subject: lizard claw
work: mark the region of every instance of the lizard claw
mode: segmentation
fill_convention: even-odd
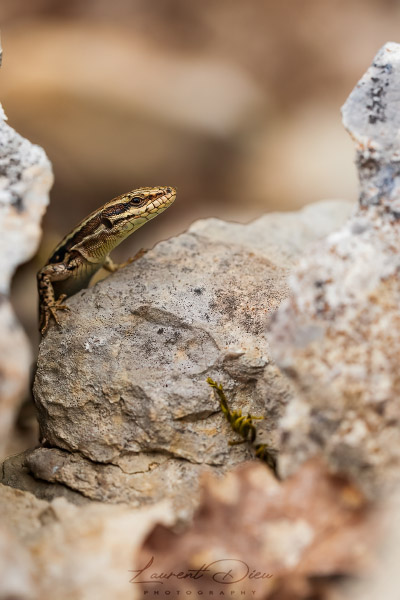
[[[42,325],[41,330],[42,336],[47,331],[50,321],[50,317],[52,317],[58,326],[61,327],[61,324],[58,317],[57,312],[59,310],[63,310],[70,311],[70,307],[62,303],[68,295],[63,294],[52,304],[47,304],[44,308],[43,323],[43,327]]]
[[[134,255],[134,256],[129,259],[129,263],[133,262],[139,259],[143,256],[148,252],[148,249],[142,248]]]

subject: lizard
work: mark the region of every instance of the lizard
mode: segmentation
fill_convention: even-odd
[[[136,257],[121,264],[115,264],[108,254],[136,230],[168,208],[176,199],[176,189],[172,187],[144,187],[130,191],[111,200],[85,218],[68,234],[60,242],[53,251],[45,266],[38,271],[37,278],[39,301],[39,330],[43,336],[47,330],[52,317],[59,327],[61,325],[56,311],[71,310],[64,302],[67,297],[71,296],[88,285],[93,275],[101,268],[114,272],[132,262]]]

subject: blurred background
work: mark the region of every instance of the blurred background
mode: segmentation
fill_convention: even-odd
[[[3,50],[3,66],[0,73],[0,99],[11,124],[19,133],[44,147],[53,164],[55,181],[45,222],[43,242],[38,255],[18,272],[13,285],[13,300],[20,318],[36,346],[36,274],[57,242],[88,213],[115,196],[138,186],[171,185],[178,187],[177,201],[167,212],[126,241],[113,257],[123,261],[142,247],[151,247],[159,240],[181,232],[195,219],[213,216],[245,222],[271,210],[291,210],[323,198],[357,199],[357,185],[352,144],[341,123],[340,107],[380,46],[388,40],[399,41],[400,3],[394,0],[127,0],[70,0],[61,3],[54,0],[0,0],[0,20]]]

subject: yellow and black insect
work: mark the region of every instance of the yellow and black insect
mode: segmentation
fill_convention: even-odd
[[[257,431],[253,421],[256,420],[263,420],[264,417],[260,416],[259,417],[249,414],[247,416],[243,415],[241,410],[231,410],[222,385],[217,383],[211,377],[207,377],[207,382],[216,392],[219,398],[221,409],[234,432],[238,433],[243,439],[238,441],[230,441],[228,445],[235,445],[247,442],[251,443],[255,450],[256,457],[266,462],[276,474],[276,460],[266,444],[255,444]]]

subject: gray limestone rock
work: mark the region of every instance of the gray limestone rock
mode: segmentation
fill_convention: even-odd
[[[359,208],[343,228],[317,244],[303,256],[290,281],[290,296],[279,309],[272,328],[271,342],[277,362],[291,377],[299,393],[286,409],[282,422],[284,442],[280,457],[280,470],[283,475],[295,471],[300,463],[313,454],[322,452],[334,469],[350,474],[373,497],[400,479],[400,311],[400,142],[398,134],[400,126],[400,44],[388,43],[378,52],[371,66],[357,85],[343,108],[344,124],[355,142],[361,187]]]
[[[164,454],[149,454],[141,453],[124,458],[119,465],[95,463],[82,457],[79,453],[73,453],[52,448],[39,448],[27,454],[25,465],[40,480],[48,497],[50,488],[59,488],[54,491],[54,497],[62,495],[75,504],[84,503],[73,495],[76,489],[78,496],[86,501],[91,500],[112,503],[126,503],[135,508],[169,498],[173,500],[173,508],[178,519],[187,520],[196,506],[197,496],[191,492],[197,489],[198,481],[201,474],[212,471],[210,467],[192,463],[178,458],[170,458]],[[69,496],[61,492],[60,488],[69,492]]]
[[[239,462],[254,457],[253,450],[246,444],[230,446],[228,440],[237,439],[224,419],[214,394],[206,382],[208,375],[223,383],[234,407],[266,418],[257,424],[258,439],[276,449],[278,442],[277,424],[286,403],[292,396],[291,388],[272,360],[266,330],[270,315],[287,295],[287,277],[299,254],[309,242],[322,237],[342,224],[353,208],[347,202],[327,201],[312,205],[298,212],[266,215],[246,226],[212,219],[197,222],[184,234],[159,244],[138,261],[68,300],[71,312],[62,315],[62,330],[52,325],[41,344],[34,390],[42,435],[49,447],[34,451],[28,459],[29,468],[39,478],[67,485],[91,498],[112,501],[144,502],[168,496],[180,507],[194,495],[199,474],[205,470],[224,471]]]
[[[38,247],[41,232],[40,222],[48,202],[48,193],[52,183],[52,173],[51,166],[42,148],[33,144],[16,133],[5,121],[6,118],[0,104],[0,372],[0,455],[4,453],[8,436],[21,401],[28,388],[31,353],[28,341],[22,328],[16,318],[9,300],[11,278],[17,267],[31,258]]]
[[[28,467],[27,463],[31,450],[19,454],[13,455],[5,459],[1,466],[0,477],[0,484],[24,491],[28,492],[39,499],[49,501],[59,497],[63,497],[73,504],[80,505],[88,503],[90,500],[81,494],[73,491],[73,489],[57,483],[50,484],[43,480],[34,477]]]

